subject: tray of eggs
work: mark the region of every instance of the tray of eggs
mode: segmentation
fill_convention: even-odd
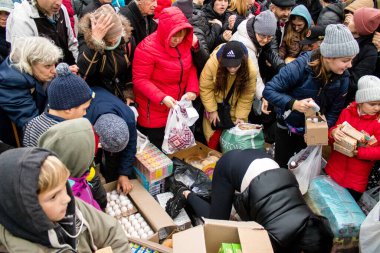
[[[154,233],[152,229],[141,214],[138,211],[129,197],[123,194],[118,194],[115,189],[111,192],[107,192],[107,202],[106,213],[115,218],[116,218],[121,225],[127,236],[128,237],[138,238],[145,239],[149,239]]]

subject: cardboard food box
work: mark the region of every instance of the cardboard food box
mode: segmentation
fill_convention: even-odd
[[[341,141],[336,141],[336,143],[348,150],[351,151],[352,151],[356,150],[357,146],[357,140],[351,137],[346,135]]]
[[[159,240],[163,239],[174,230],[176,226],[171,218],[162,208],[142,185],[136,180],[129,180],[133,185],[133,189],[128,195],[139,212],[150,226],[154,230],[154,234],[147,239],[154,242],[159,242]],[[105,191],[109,192],[116,189],[116,181],[104,185]]]
[[[342,123],[341,127],[341,131],[342,131],[346,134],[359,141],[360,142],[365,142],[366,140],[366,135],[357,130],[353,127],[347,122],[346,121]]]
[[[137,169],[145,176],[149,183],[153,183],[159,180],[167,177],[171,175],[173,171],[173,164],[171,160],[161,151],[155,146],[151,143],[148,143],[144,150],[136,154],[135,164],[134,164]]]
[[[176,224],[179,231],[182,231],[188,229],[192,227],[190,218],[189,217],[183,207],[180,212],[176,218],[174,219],[174,223]],[[166,193],[163,193],[156,195],[157,200],[163,209],[165,209],[167,201],[174,196],[173,193],[169,192],[164,192]]]
[[[209,155],[216,156],[220,158],[222,155],[220,152],[216,151],[197,141],[196,140],[196,145],[192,147],[182,150],[167,156],[171,159],[174,157],[176,157],[188,163],[190,162],[188,161],[194,158],[199,159],[206,159]],[[204,166],[200,164],[200,167],[192,165],[202,170],[212,179],[213,171],[215,167],[216,163],[217,162],[213,162]]]
[[[222,243],[241,243],[242,253],[273,253],[273,249],[267,232],[264,228],[255,222],[243,222],[229,221],[205,219],[205,223],[203,226],[199,226],[177,233],[173,234],[173,253],[217,253]]]
[[[165,178],[154,182],[152,183],[150,183],[142,173],[135,167],[134,166],[134,170],[136,174],[136,176],[138,180],[151,195],[154,196],[160,193],[163,193],[165,189]]]
[[[335,142],[334,141],[333,146],[334,150],[339,152],[349,157],[353,157],[354,155],[353,150],[350,150],[346,148]]]
[[[317,114],[319,115],[310,116],[305,115],[305,138],[307,146],[324,145],[328,145],[328,127],[327,122],[325,116],[321,115]]]
[[[96,250],[95,253],[113,253],[112,249],[109,245],[108,247]]]
[[[153,250],[153,253],[171,253],[174,251],[170,248],[169,248],[157,243],[142,239],[133,238],[129,238],[129,242],[133,244],[137,244],[150,249]],[[132,251],[133,253],[133,250]]]

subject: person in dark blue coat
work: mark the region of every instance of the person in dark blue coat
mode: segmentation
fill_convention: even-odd
[[[99,136],[105,158],[105,165],[101,164],[101,171],[107,182],[117,180],[117,190],[127,193],[131,190],[133,185],[129,182],[129,178],[134,177],[133,170],[133,163],[135,158],[137,141],[137,136],[135,116],[132,110],[118,98],[103,88],[99,87],[91,87],[96,94],[89,107],[85,116],[94,126],[95,131]]]
[[[10,138],[13,134],[11,123],[12,121],[15,125],[20,133],[26,124],[32,119],[42,113],[46,104],[46,93],[45,91],[47,83],[53,79],[56,73],[55,69],[55,65],[62,56],[62,51],[49,40],[41,37],[27,37],[18,39],[16,43],[12,47],[12,52],[4,61],[0,66],[0,139],[11,145],[16,145],[14,139]]]
[[[315,102],[320,108],[321,113],[326,116],[328,126],[332,127],[335,123],[341,111],[344,107],[345,97],[347,93],[349,82],[349,75],[347,69],[351,67],[352,59],[359,53],[359,48],[358,44],[347,27],[341,24],[327,26],[325,38],[321,44],[320,49],[303,54],[294,61],[282,69],[266,86],[263,93],[264,98],[276,107],[277,117],[278,119],[275,140],[276,145],[275,160],[281,167],[286,168],[289,158],[302,149],[306,147],[304,139],[304,125],[305,119],[304,114],[308,109],[313,108],[311,102]]]

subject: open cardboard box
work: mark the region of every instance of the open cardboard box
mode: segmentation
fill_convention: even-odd
[[[316,116],[315,112],[313,116],[313,114],[305,114],[305,139],[307,146],[324,145],[328,145],[328,127],[326,119],[324,115],[317,114]],[[318,119],[318,123],[313,121],[314,117]],[[307,120],[311,118],[312,120]]]
[[[171,218],[159,204],[140,183],[138,180],[129,180],[133,185],[133,190],[128,194],[131,200],[140,213],[151,227],[155,233],[148,239],[151,241],[158,243],[160,239],[163,239],[176,228],[176,226]],[[105,191],[109,192],[116,189],[117,182],[115,181],[104,185]]]
[[[142,239],[133,238],[129,238],[129,242],[132,243],[133,243],[146,247],[155,251],[157,251],[160,253],[172,253],[173,251],[172,249],[157,243]]]
[[[205,219],[205,224],[202,226],[198,226],[173,235],[173,253],[217,253],[222,243],[240,243],[242,248],[242,253],[273,253],[273,249],[267,232],[262,226],[255,222],[242,222]]]

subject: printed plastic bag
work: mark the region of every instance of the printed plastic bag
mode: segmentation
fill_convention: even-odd
[[[199,115],[195,112],[197,115],[197,117],[194,115],[194,111],[192,107],[191,102],[186,100],[184,96],[183,96],[180,102],[170,109],[165,130],[165,134],[163,143],[162,147],[162,151],[167,154],[172,154],[180,150],[185,149],[191,147],[195,145],[195,139],[193,134],[189,126],[194,123]]]
[[[290,171],[294,174],[299,184],[299,188],[302,194],[305,194],[307,191],[310,183],[312,179],[319,175],[321,171],[322,157],[322,146],[309,146],[298,153],[291,157],[288,163],[288,167]]]
[[[230,129],[223,131],[222,135],[220,139],[221,147],[223,154],[231,150],[240,149],[242,150],[247,149],[264,149],[264,136],[262,126],[260,125],[251,124],[247,123],[243,123],[236,126]]]
[[[140,153],[144,150],[148,143],[150,143],[150,142],[147,136],[146,136],[139,131],[137,129],[137,146],[136,144],[137,152],[135,153]]]
[[[359,236],[359,240],[360,252],[363,253],[369,253],[380,252],[380,223],[379,219],[380,207],[380,202],[378,202],[368,215],[362,224],[360,228]]]
[[[190,189],[191,191],[204,198],[210,198],[211,190],[211,181],[208,175],[201,170],[194,167],[179,159],[175,157],[173,158],[174,174],[174,179],[177,181],[182,183]]]

